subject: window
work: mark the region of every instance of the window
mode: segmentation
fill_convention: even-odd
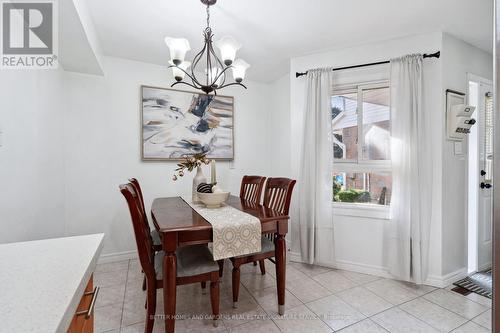
[[[331,101],[334,164],[333,185],[334,202],[340,203],[388,206],[391,200],[392,180],[390,154],[391,129],[389,88],[387,83],[352,86],[344,89],[335,89]]]

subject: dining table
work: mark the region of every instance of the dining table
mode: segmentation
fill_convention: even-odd
[[[152,220],[161,237],[164,254],[163,265],[163,284],[165,332],[173,333],[175,328],[176,306],[176,251],[179,247],[192,245],[212,243],[213,237],[212,225],[199,214],[187,203],[180,197],[154,198],[151,210]],[[289,216],[257,203],[248,201],[236,196],[230,196],[225,204],[258,218],[261,223],[262,234],[274,234],[275,248],[275,259],[277,286],[278,310],[280,315],[284,315],[286,270],[286,250],[285,239],[288,229]]]

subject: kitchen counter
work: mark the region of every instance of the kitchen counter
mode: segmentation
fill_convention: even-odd
[[[46,333],[67,331],[88,283],[95,269],[101,251],[104,234],[89,235],[4,244],[0,244],[0,328],[2,332],[16,333],[41,332]]]

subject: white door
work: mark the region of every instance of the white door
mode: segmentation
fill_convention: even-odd
[[[477,256],[477,271],[491,267],[492,259],[492,182],[493,166],[492,168],[493,158],[493,128],[494,120],[492,86],[493,85],[479,82],[478,93],[478,156],[479,160],[478,209],[478,217],[477,240],[478,247]]]

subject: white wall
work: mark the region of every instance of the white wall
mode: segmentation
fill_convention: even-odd
[[[467,155],[454,155],[453,142],[446,140],[443,132],[443,196],[442,237],[442,275],[446,275],[467,267],[467,164]],[[493,60],[492,55],[447,34],[443,34],[443,43],[442,48],[443,66],[442,70],[443,80],[442,92],[443,96],[443,110],[445,110],[445,89],[451,89],[467,93],[467,72],[492,80],[493,76]],[[467,151],[467,142],[463,142],[463,148]]]
[[[270,137],[270,146],[271,166],[270,175],[276,177],[291,177],[291,167],[290,163],[291,153],[290,139],[291,135],[290,118],[290,75],[288,74],[271,83],[269,87],[270,94],[269,101],[269,123],[271,124],[269,133]]]
[[[171,181],[176,162],[142,162],[140,156],[140,85],[168,87],[172,81],[170,71],[164,67],[115,58],[104,57],[105,77],[99,77],[65,72],[65,145],[64,149],[66,181],[65,187],[67,231],[68,235],[106,232],[103,254],[131,251],[135,249],[129,214],[124,199],[118,190],[118,186],[132,176],[138,178],[143,188],[147,209],[154,197],[171,196],[190,193],[192,176],[188,175],[175,182]],[[240,178],[245,174],[259,174],[268,175],[270,171],[269,117],[268,94],[268,85],[251,82],[246,82],[248,90],[237,87],[226,88],[223,94],[235,96],[235,162],[217,162],[219,183],[234,193],[239,193]],[[204,173],[209,176],[208,166]]]
[[[63,110],[60,105],[62,72],[57,70],[3,70],[0,76],[0,132],[3,132],[2,138],[3,144],[0,148],[0,229],[0,243],[60,236],[64,234],[64,163],[62,146],[64,139],[62,131],[63,125]]]

